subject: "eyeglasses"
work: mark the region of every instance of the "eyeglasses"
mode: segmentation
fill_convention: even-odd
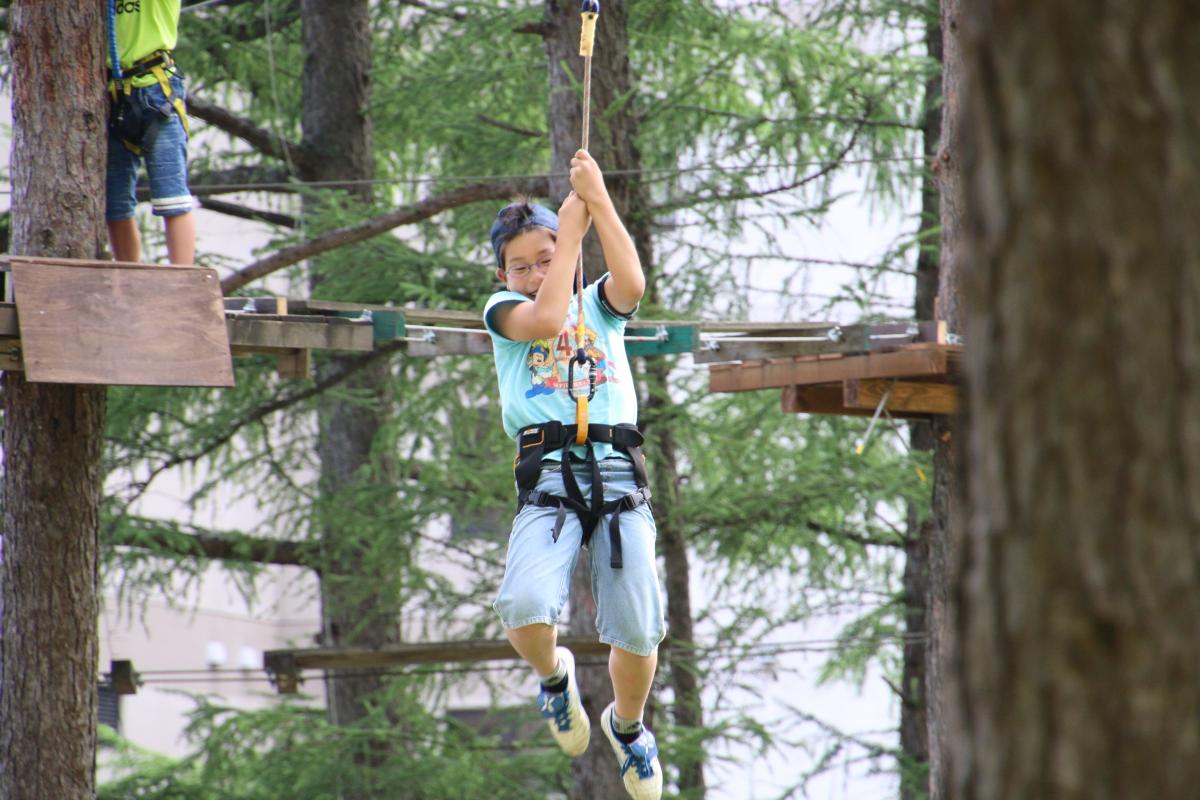
[[[510,275],[516,277],[522,277],[528,274],[532,269],[536,268],[542,271],[546,271],[550,265],[552,257],[548,256],[532,265],[525,265],[523,264],[507,267],[505,271]]]

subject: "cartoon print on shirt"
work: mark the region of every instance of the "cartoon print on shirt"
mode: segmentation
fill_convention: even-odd
[[[532,342],[526,360],[526,365],[530,372],[531,380],[531,388],[524,393],[527,398],[548,394],[552,395],[555,390],[554,384],[558,383],[557,374],[557,364],[550,354],[550,340],[537,340]]]
[[[570,363],[576,353],[575,325],[568,325],[563,328],[551,344],[551,340],[537,340],[531,343],[526,361],[531,377],[531,388],[524,393],[527,398],[551,394],[557,391],[566,392]],[[584,349],[596,364],[596,387],[608,382],[617,382],[606,353],[597,346],[598,335],[595,331],[585,327],[584,336]],[[577,365],[575,371],[576,389],[586,390],[588,386],[587,369]]]

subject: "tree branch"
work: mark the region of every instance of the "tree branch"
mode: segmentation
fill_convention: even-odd
[[[190,114],[249,144],[264,155],[282,160],[301,168],[307,166],[308,152],[303,146],[289,141],[222,107],[189,95],[188,102],[188,110]]]
[[[305,242],[282,249],[239,270],[222,281],[222,291],[229,294],[251,282],[316,255],[347,245],[361,242],[387,232],[399,226],[423,221],[443,211],[481,201],[506,199],[520,195],[545,196],[549,190],[548,178],[543,176],[501,182],[472,184],[448,191],[363,222],[330,231]]]
[[[201,198],[199,202],[201,207],[207,210],[242,219],[262,222],[292,229],[299,228],[298,220],[293,216],[276,212],[251,208],[246,206],[210,198]]]
[[[422,9],[429,13],[453,19],[459,21],[466,20],[468,15],[465,9],[460,8],[450,9],[439,8],[431,6],[423,0],[397,0],[401,5],[405,5]]]
[[[308,553],[303,543],[250,536],[241,533],[219,534],[208,532],[188,533],[163,529],[163,524],[174,527],[174,523],[160,523],[154,520],[140,517],[126,519],[127,525],[110,529],[107,544],[156,551],[179,556],[201,556],[209,559],[304,567],[320,572],[320,566]]]
[[[189,176],[189,188],[194,196],[199,197],[250,191],[260,192],[267,191],[290,194],[298,191],[300,185],[292,183],[289,173],[282,167],[273,167],[241,166],[218,171],[198,173]],[[139,199],[148,199],[149,193],[148,184],[142,183],[139,187]]]
[[[523,128],[488,116],[481,113],[476,115],[478,120],[488,125],[529,138],[541,139],[547,136],[547,132]]]

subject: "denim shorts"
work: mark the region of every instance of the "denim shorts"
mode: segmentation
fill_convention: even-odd
[[[159,84],[134,89],[125,100],[119,125],[110,125],[106,187],[106,218],[109,223],[132,218],[136,208],[136,190],[139,164],[144,158],[149,179],[152,208],[154,215],[166,217],[184,214],[192,210],[192,200],[187,181],[187,134],[179,116]],[[172,90],[179,98],[186,98],[185,85],[179,76],[170,76]],[[123,142],[127,140],[141,149],[140,156],[130,150]]]
[[[649,503],[622,513],[620,521],[623,567],[615,570],[610,565],[609,516],[605,516],[590,538],[591,586],[597,609],[596,627],[601,641],[641,656],[651,655],[666,633],[655,555],[656,527]],[[557,543],[551,538],[558,509],[527,505],[516,514],[510,535],[504,577],[496,600],[493,605],[506,629],[539,623],[556,625],[568,598],[571,580],[581,548],[582,530],[577,516],[569,511]],[[606,502],[636,491],[631,463],[619,457],[600,462]],[[543,469],[537,489],[565,497],[561,473],[555,464]],[[577,467],[573,470],[584,496],[588,496],[591,483],[584,467]]]

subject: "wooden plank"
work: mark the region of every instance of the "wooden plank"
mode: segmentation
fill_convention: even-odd
[[[382,648],[318,648],[268,651],[264,653],[264,664],[269,670],[271,663],[290,658],[298,669],[348,669],[396,666],[431,663],[466,663],[501,660],[514,660],[520,658],[507,641],[483,640],[465,640],[453,642],[414,643],[397,644]],[[611,647],[590,636],[559,636],[558,643],[569,648],[576,656],[607,655]]]
[[[694,356],[696,363],[711,363],[756,360],[802,355],[816,355],[837,353],[848,354],[893,350],[914,343],[944,341],[945,323],[923,322],[835,326],[812,331],[813,341],[785,341],[795,335],[781,334],[779,342],[741,341],[735,336],[715,340],[709,339]],[[829,332],[836,329],[835,338],[830,338]],[[761,335],[756,334],[753,338],[760,339]]]
[[[8,255],[0,255],[0,270],[10,270],[17,265],[45,265],[76,268],[132,270],[160,270],[168,267],[179,270],[211,271],[206,268],[182,265],[164,264],[155,264],[139,262],[124,262],[108,260],[75,259]]]
[[[280,377],[288,379],[308,379],[312,373],[311,350],[288,350],[280,353],[277,357],[277,371]]]
[[[0,339],[15,339],[19,338],[19,329],[17,313],[15,304],[9,303],[0,304]]]
[[[895,380],[855,380],[844,381],[844,404],[848,408],[874,411],[887,392],[886,409],[890,412],[912,412],[945,415],[956,415],[959,410],[959,389],[951,383],[918,382]]]
[[[232,387],[233,374],[218,278],[214,270],[182,267],[128,268],[105,262],[59,264],[39,259],[10,258],[25,371],[30,381],[57,383]]]
[[[843,401],[844,388],[841,383],[783,387],[781,394],[781,410],[785,413],[800,413],[866,417],[873,416],[874,407],[868,410],[847,406]],[[929,419],[927,414],[898,411],[890,412],[894,418],[915,419]]]
[[[372,351],[374,342],[373,327],[369,322],[361,322],[332,318],[318,318],[297,316],[243,315],[228,316],[226,322],[230,343],[240,351],[318,349],[353,351]]]
[[[265,297],[261,296],[249,297],[225,297],[223,301],[226,312],[239,313],[279,315],[288,315],[289,299],[285,297]]]
[[[404,348],[407,355],[415,357],[430,357],[448,355],[480,355],[493,353],[490,336],[470,333],[425,330],[427,331],[410,331],[409,336],[413,338],[424,338],[428,334],[434,334],[428,341],[408,341]]]
[[[914,348],[882,353],[826,358],[809,358],[758,362],[733,365],[715,365],[710,367],[710,392],[725,392],[748,391],[797,385],[824,384],[851,379],[929,376],[946,375],[948,371],[949,351],[954,348],[948,345],[919,345]]]

